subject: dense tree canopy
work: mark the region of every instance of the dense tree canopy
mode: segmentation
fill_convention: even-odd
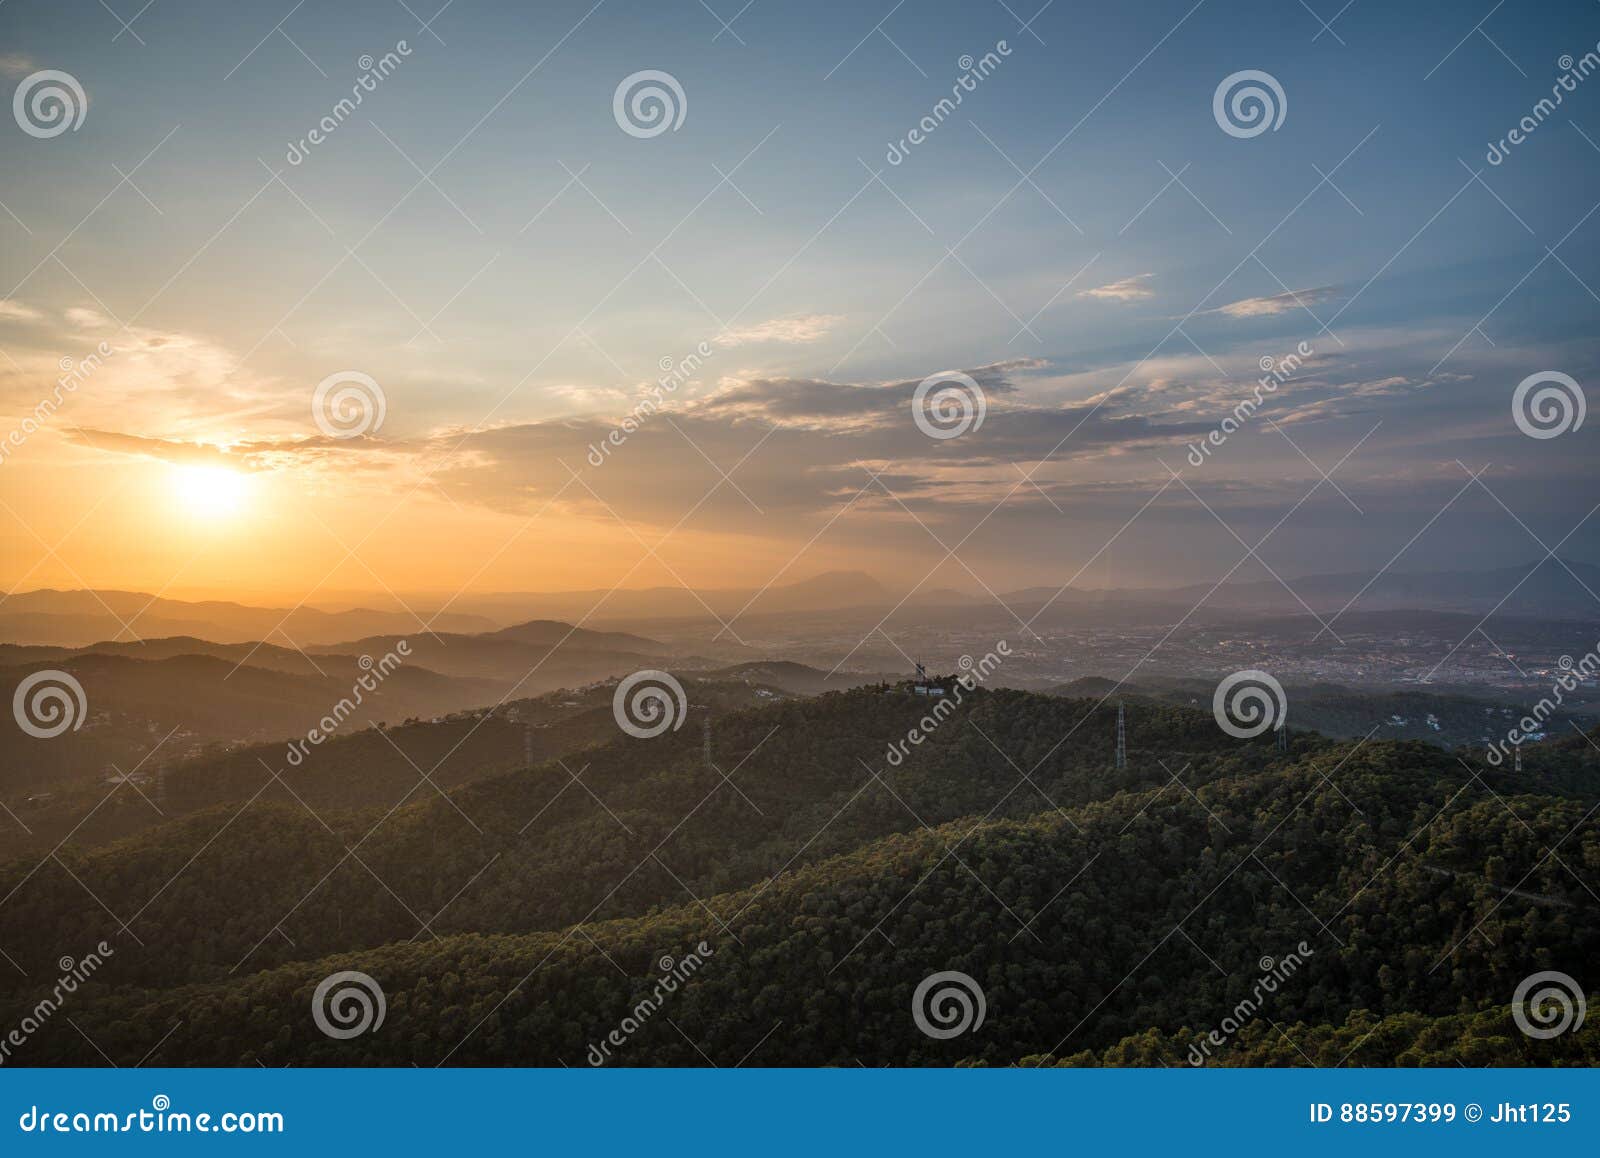
[[[1250,1014],[1209,1064],[1319,1064],[1344,1049],[1356,1064],[1581,1062],[1593,1055],[1592,1031],[1544,1042],[1504,1031],[1511,996],[1524,976],[1554,968],[1585,979],[1600,953],[1596,759],[1586,744],[1533,752],[1520,775],[1420,742],[1332,742],[1298,733],[1286,751],[1225,736],[1206,713],[1149,703],[1130,709],[1130,764],[1112,766],[1115,704],[980,689],[929,726],[930,701],[895,689],[864,689],[748,710],[692,710],[685,727],[652,740],[619,739],[544,763],[437,788],[419,777],[397,807],[336,809],[295,796],[218,804],[121,842],[0,871],[0,942],[29,974],[3,981],[0,1015],[21,1018],[61,952],[109,937],[117,956],[72,999],[72,1027],[47,1027],[17,1053],[22,1063],[97,1064],[84,1034],[112,1058],[171,1064],[581,1064],[627,1018],[636,1023],[605,1056],[609,1064],[1176,1064],[1249,996],[1265,965],[1305,946],[1301,966]],[[372,975],[387,996],[383,1026],[347,1041],[324,1036],[311,1019],[312,994],[323,977],[350,968]],[[948,1041],[926,1036],[910,1014],[918,982],[945,969],[969,974],[985,994],[983,1025]],[[701,967],[658,1002],[665,957],[681,963],[705,944]],[[913,728],[926,737],[892,765],[885,754]]]

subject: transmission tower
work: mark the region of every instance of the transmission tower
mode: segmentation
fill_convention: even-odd
[[[1118,708],[1116,740],[1115,769],[1120,770],[1126,769],[1126,749],[1125,707],[1120,701]]]

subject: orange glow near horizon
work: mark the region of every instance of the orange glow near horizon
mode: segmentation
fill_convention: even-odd
[[[0,510],[0,592],[51,589],[139,590],[179,599],[221,599],[262,604],[390,605],[397,595],[426,606],[475,593],[608,590],[626,575],[623,587],[679,586],[680,579],[709,587],[762,585],[790,561],[793,548],[785,539],[733,536],[699,528],[682,527],[661,549],[665,564],[649,557],[641,543],[605,513],[562,508],[498,511],[404,477],[368,478],[351,471],[294,468],[247,472],[208,463],[173,463],[68,446],[46,457],[42,440],[29,456],[5,463],[6,498]],[[858,562],[826,543],[790,579]],[[662,531],[640,524],[641,536],[652,543]]]

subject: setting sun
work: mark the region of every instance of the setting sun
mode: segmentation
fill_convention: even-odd
[[[244,503],[249,487],[248,477],[242,473],[223,467],[191,465],[182,465],[173,467],[171,486],[175,495],[184,510],[193,515],[206,518],[218,518],[237,513]]]

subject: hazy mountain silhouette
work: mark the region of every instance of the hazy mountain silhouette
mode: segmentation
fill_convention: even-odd
[[[101,640],[134,642],[146,638],[192,636],[223,643],[246,642],[264,639],[307,646],[387,632],[420,631],[431,614],[418,606],[421,621],[411,613],[361,609],[333,612],[306,607],[256,607],[228,601],[180,601],[137,592],[92,590],[44,590],[13,594],[0,603],[0,637],[19,643],[83,646]],[[429,625],[435,630],[469,632],[491,630],[499,625],[479,616],[446,611]]]
[[[286,609],[217,601],[185,602],[129,592],[39,591],[16,594],[0,603],[0,636],[19,644],[81,648],[100,641],[136,642],[118,620],[129,621],[138,638],[192,637],[223,644],[265,641],[277,646],[346,650],[388,638],[495,636],[502,643],[553,646],[561,642],[573,623],[652,624],[713,623],[715,619],[803,616],[812,621],[833,613],[846,625],[861,616],[878,616],[900,604],[900,614],[936,615],[995,605],[992,595],[944,588],[921,589],[905,596],[861,571],[829,571],[801,581],[767,587],[687,590],[681,587],[502,594],[461,598],[459,605],[473,610],[413,615],[403,611]],[[1134,619],[1198,605],[1214,613],[1303,614],[1302,602],[1322,614],[1348,610],[1349,615],[1412,609],[1443,613],[1585,618],[1600,615],[1600,567],[1568,560],[1550,559],[1497,569],[1473,571],[1335,573],[1285,577],[1288,589],[1275,579],[1165,587],[1105,588],[1035,586],[1002,592],[999,599],[1018,613],[1045,606],[1064,615],[1085,608]],[[626,633],[581,627],[566,639],[579,647],[649,655],[672,650],[663,644],[648,645]],[[733,659],[741,649],[725,634],[716,653]]]
[[[281,739],[304,734],[344,701],[354,701],[356,683],[389,656],[385,678],[361,692],[362,703],[340,723],[345,732],[379,721],[428,718],[665,665],[667,646],[642,636],[588,630],[553,621],[537,621],[483,634],[388,635],[294,649],[259,643],[220,643],[184,636],[133,643],[104,641],[82,648],[0,645],[0,696],[8,701],[22,679],[46,669],[67,671],[83,688],[88,713],[76,729],[47,741],[27,735],[12,714],[0,719],[0,791],[57,789],[66,784],[128,770],[159,747],[158,766],[215,744]],[[683,657],[679,665],[710,668],[714,661]]]
[[[542,617],[569,620],[596,620],[709,619],[711,613],[721,616],[774,614],[798,611],[821,611],[893,603],[882,583],[861,571],[828,571],[797,582],[775,583],[766,588],[703,588],[692,592],[681,587],[501,594],[463,598],[459,603],[484,614],[513,618]]]

